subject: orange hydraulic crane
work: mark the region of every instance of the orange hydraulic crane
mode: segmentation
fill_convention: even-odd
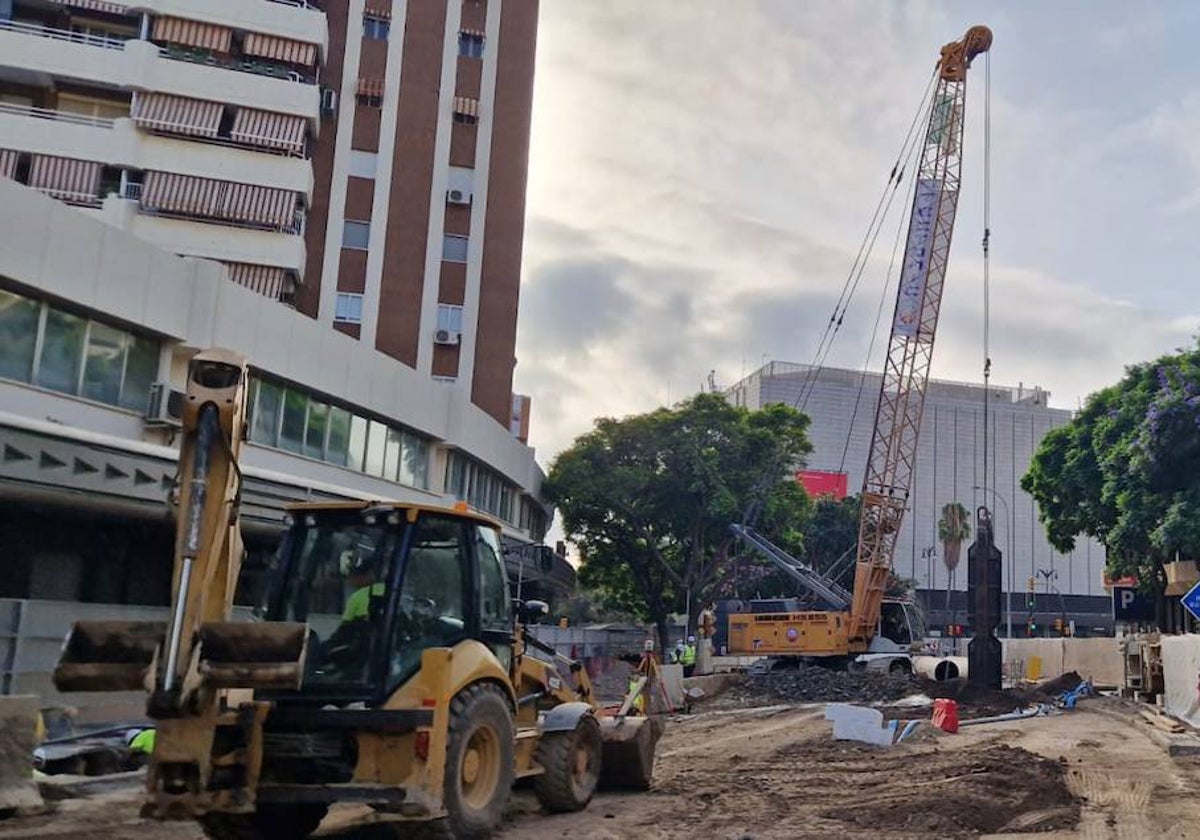
[[[729,652],[833,658],[917,642],[913,618],[904,614],[884,616],[884,598],[897,540],[911,490],[927,384],[960,188],[967,70],[974,58],[990,49],[993,34],[986,26],[973,26],[961,39],[942,47],[919,164],[900,279],[862,495],[854,588],[848,608],[825,597],[826,609],[797,611],[777,604],[766,612],[738,610],[729,615]],[[897,644],[871,645],[879,634]],[[798,564],[788,558],[788,568]]]

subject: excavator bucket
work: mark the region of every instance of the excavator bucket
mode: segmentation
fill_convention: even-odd
[[[145,690],[147,682],[147,673],[165,636],[166,622],[108,621],[81,621],[75,623],[68,635],[64,649],[53,676],[54,684],[59,691],[120,691]]]
[[[296,689],[301,683],[306,652],[307,627],[301,623],[265,622],[213,622],[202,625],[199,631],[200,648],[197,669],[200,684],[215,688]],[[86,621],[73,625],[54,675],[55,686],[61,691],[120,691],[149,689],[148,676],[166,636],[166,624],[162,622]]]
[[[600,786],[605,789],[616,790],[646,790],[650,788],[657,744],[665,728],[665,721],[659,717],[601,717],[602,752]]]
[[[289,690],[299,689],[302,681],[307,649],[308,628],[305,623],[282,622],[209,622],[200,627],[200,649],[199,674],[205,684],[218,688],[251,688]]]

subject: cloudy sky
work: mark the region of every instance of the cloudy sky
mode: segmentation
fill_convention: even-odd
[[[1200,72],[1191,58],[1200,4],[1111,0],[1013,0],[1007,3],[816,0],[542,0],[516,388],[534,396],[532,441],[543,464],[600,416],[636,413],[695,392],[710,370],[727,386],[768,359],[810,361],[942,46],[978,22],[992,27],[992,382],[1041,384],[1063,408],[1121,376],[1123,366],[1190,343],[1200,321],[1195,269],[1200,251]],[[982,58],[969,74],[964,180],[934,365],[936,377],[977,381],[982,367],[982,173],[984,70]],[[861,368],[899,219],[894,212],[880,239],[828,363]]]

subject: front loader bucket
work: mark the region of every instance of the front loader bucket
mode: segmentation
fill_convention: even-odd
[[[302,681],[307,648],[308,629],[305,623],[277,622],[211,622],[201,626],[199,674],[205,684],[218,688],[251,688],[285,690],[299,689]]]
[[[166,622],[110,621],[80,621],[73,624],[52,679],[58,691],[116,691],[145,690],[147,681],[147,673],[166,634]]]
[[[600,785],[602,789],[633,790],[648,790],[651,784],[657,744],[665,728],[665,721],[659,717],[601,717],[602,751]]]

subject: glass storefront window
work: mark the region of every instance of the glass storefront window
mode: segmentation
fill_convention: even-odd
[[[66,393],[74,394],[78,391],[87,321],[81,317],[47,307],[42,346],[36,382],[39,386]]]
[[[285,392],[279,444],[280,448],[297,453],[302,451],[303,443],[306,427],[308,399],[305,394],[288,388]]]
[[[348,466],[348,460],[350,439],[351,415],[347,410],[334,406],[330,407],[329,423],[329,430],[326,457],[328,462],[341,466]]]
[[[387,432],[387,438],[384,459],[384,477],[390,480],[397,480],[400,468],[403,434],[401,430],[394,428],[389,428]]]
[[[258,391],[253,410],[253,421],[251,433],[251,441],[271,446],[276,445],[279,420],[283,397],[283,388],[267,381],[259,380]]]
[[[367,442],[365,462],[363,471],[373,476],[383,476],[387,429],[385,425],[371,419]]]
[[[366,449],[369,421],[363,417],[354,414],[351,420],[349,442],[349,451],[346,466],[357,471],[363,471]]]
[[[157,378],[160,348],[157,342],[133,335],[127,335],[127,356],[119,403],[121,407],[141,412],[146,410],[150,387]]]
[[[102,324],[93,323],[88,330],[82,389],[82,397],[112,404],[119,403],[125,358],[125,332]]]
[[[0,290],[0,377],[29,382],[32,376],[34,356],[41,312],[41,303],[6,291]]]
[[[304,455],[316,459],[322,459],[324,455],[325,439],[329,415],[329,406],[325,403],[310,401],[308,409],[308,418],[304,449]]]

